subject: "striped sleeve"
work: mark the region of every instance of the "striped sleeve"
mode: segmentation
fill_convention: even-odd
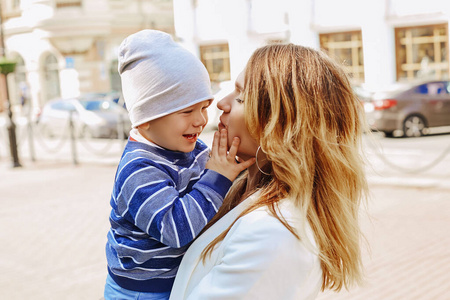
[[[223,201],[224,197],[231,185],[231,181],[222,175],[211,170],[206,170],[199,179],[192,179],[193,184],[188,186],[188,190],[182,192],[178,191],[173,178],[163,169],[144,160],[137,160],[122,169],[116,180],[115,197],[117,214],[126,219],[148,235],[173,248],[179,248],[188,244],[196,237],[206,224],[217,212]]]

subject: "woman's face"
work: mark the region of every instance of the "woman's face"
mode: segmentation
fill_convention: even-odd
[[[240,73],[235,82],[235,89],[227,96],[218,102],[217,107],[223,112],[220,118],[219,129],[226,128],[228,133],[228,147],[230,147],[232,139],[235,137],[240,137],[240,144],[237,155],[241,158],[245,160],[251,157],[254,157],[258,146],[257,142],[250,136],[245,124],[244,107],[245,100],[243,98],[245,70]]]

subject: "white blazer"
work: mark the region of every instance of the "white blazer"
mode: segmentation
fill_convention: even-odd
[[[321,287],[322,277],[320,262],[316,254],[302,242],[295,237],[278,219],[270,215],[267,210],[262,208],[254,211],[239,219],[233,226],[223,241],[217,244],[211,256],[207,258],[204,264],[200,258],[202,251],[211,241],[228,228],[231,224],[247,206],[257,199],[258,194],[254,194],[241,203],[218,221],[195,241],[189,248],[182,261],[173,286],[170,299],[174,300],[189,299],[193,300],[220,299],[287,299],[304,300],[315,299]],[[296,227],[302,223],[294,217],[295,206],[289,201],[285,199],[280,206],[280,211],[291,226]],[[308,225],[307,230],[311,245],[315,247],[312,232]]]

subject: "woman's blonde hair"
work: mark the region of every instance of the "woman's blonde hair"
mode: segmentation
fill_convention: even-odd
[[[367,191],[363,160],[360,153],[363,111],[341,66],[321,52],[302,46],[289,44],[285,45],[271,45],[256,49],[246,66],[244,91],[245,119],[248,130],[260,145],[269,162],[265,167],[265,172],[271,172],[271,176],[262,175],[258,188],[261,192],[257,201],[242,213],[240,217],[260,207],[266,207],[292,232],[299,238],[306,236],[304,232],[296,232],[277,211],[277,203],[285,197],[293,200],[301,213],[308,222],[313,231],[321,263],[323,278],[322,290],[329,289],[339,291],[343,286],[347,288],[354,283],[359,283],[362,277],[362,270],[360,244],[362,237],[358,220],[359,206]],[[245,190],[247,179],[247,173],[243,173],[235,182],[219,212],[207,227],[209,227],[239,203]],[[215,245],[225,237],[228,230],[216,238],[203,252],[203,259],[212,251]]]

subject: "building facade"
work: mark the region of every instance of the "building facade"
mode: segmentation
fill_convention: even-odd
[[[200,58],[207,68],[214,83],[235,79],[254,50],[258,47],[269,43],[290,42],[324,50],[344,65],[353,83],[374,91],[383,89],[396,82],[428,78],[449,79],[449,37],[450,1],[444,0],[413,1],[405,0],[276,0],[95,0],[1,0],[3,13],[2,21],[7,56],[17,61],[16,72],[8,80],[11,101],[18,106],[25,94],[33,107],[40,107],[51,98],[76,96],[81,93],[120,91],[120,82],[117,72],[117,48],[124,37],[141,29],[150,28],[166,31]]]
[[[98,0],[94,1],[80,0],[1,0],[3,32],[7,57],[16,61],[16,71],[8,76],[8,89],[11,102],[16,108],[26,99],[32,107],[37,109],[51,99],[77,96],[82,93],[120,91],[120,82],[117,70],[117,53],[119,44],[128,35],[145,28],[153,28],[174,34],[172,0]],[[5,94],[3,93],[0,108],[5,106]]]
[[[343,0],[339,1],[327,0],[202,0],[174,0],[175,30],[180,40],[197,52],[209,70],[212,80],[221,80],[234,79],[243,67],[254,49],[265,44],[280,42],[290,42],[324,50],[344,65],[353,83],[374,91],[384,89],[396,82],[428,78],[443,79],[449,78],[449,35],[448,26],[450,15],[450,2],[445,0],[414,1],[400,0]]]

